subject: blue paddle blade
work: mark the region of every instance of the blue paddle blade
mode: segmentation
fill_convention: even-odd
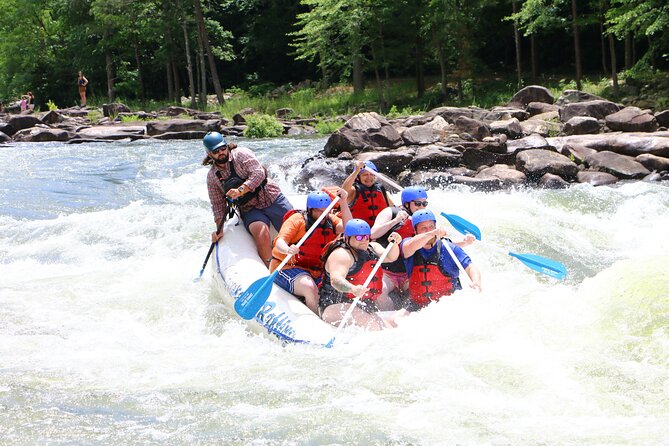
[[[562,281],[567,276],[567,269],[562,263],[533,254],[520,254],[509,252],[508,255],[516,258],[528,267],[536,271]]]
[[[447,214],[441,211],[441,215],[446,218],[453,227],[459,232],[464,235],[470,234],[474,236],[477,240],[481,241],[481,232],[477,226],[461,217],[453,214]]]
[[[278,273],[278,269],[269,276],[258,279],[236,300],[234,306],[235,310],[241,318],[248,320],[253,319],[267,300],[272,290],[273,281]]]

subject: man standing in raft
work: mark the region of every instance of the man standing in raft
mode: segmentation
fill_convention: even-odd
[[[346,203],[347,195],[345,190],[338,188],[337,194],[344,203],[341,207],[341,218],[332,213],[325,217],[318,226],[299,248],[296,245],[325,210],[331,204],[332,200],[328,194],[321,191],[308,193],[305,211],[289,211],[274,243],[270,272],[274,271],[287,255],[292,254],[291,260],[277,275],[274,282],[285,290],[298,297],[303,297],[308,308],[318,315],[319,290],[317,284],[321,281],[322,271],[321,256],[325,246],[334,240],[336,236],[344,231],[344,226],[351,218],[350,211]]]
[[[432,211],[425,209],[413,213],[412,222],[416,235],[402,241],[401,246],[401,253],[405,260],[406,269],[409,277],[409,291],[410,301],[407,307],[408,311],[417,311],[434,301],[438,301],[441,297],[450,295],[455,291],[462,288],[459,279],[459,268],[444,245],[448,243],[457,260],[462,266],[471,280],[471,287],[481,291],[481,277],[480,272],[462,248],[442,238],[447,236],[445,229],[436,226],[436,219]]]
[[[282,227],[284,213],[292,209],[292,205],[282,193],[278,185],[268,176],[266,171],[250,149],[239,147],[234,144],[228,144],[223,136],[217,132],[208,132],[202,140],[207,154],[202,164],[211,166],[207,176],[207,188],[217,228],[225,217],[227,210],[226,198],[232,201],[240,209],[240,216],[246,229],[253,237],[260,257],[267,266],[270,262],[272,253],[269,224],[273,225],[277,231]],[[212,243],[223,238],[223,231],[212,233]]]
[[[348,176],[341,187],[347,191],[349,205],[353,218],[358,218],[367,222],[371,227],[374,223],[376,218],[381,211],[392,204],[387,192],[383,186],[376,181],[376,177],[370,170],[378,172],[376,166],[370,161],[365,161],[357,160],[354,171]]]

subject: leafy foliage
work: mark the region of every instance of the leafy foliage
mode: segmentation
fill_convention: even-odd
[[[244,136],[251,138],[264,138],[277,137],[282,135],[284,131],[283,125],[274,117],[266,114],[252,114],[245,117],[247,125],[246,129],[244,131]]]

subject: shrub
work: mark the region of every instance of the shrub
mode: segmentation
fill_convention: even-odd
[[[131,115],[125,115],[121,116],[121,122],[124,123],[128,123],[135,122],[140,120],[139,116],[135,114]]]
[[[247,126],[244,132],[244,137],[255,138],[265,138],[281,136],[284,132],[283,126],[275,117],[264,114],[253,114],[245,116]]]
[[[60,108],[51,100],[50,99],[47,103],[47,106],[50,111],[57,110]]]
[[[343,126],[343,122],[336,120],[329,120],[320,120],[316,122],[315,127],[316,131],[320,134],[324,135],[331,134]]]

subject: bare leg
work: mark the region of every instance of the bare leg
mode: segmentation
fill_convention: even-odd
[[[271,248],[270,233],[268,225],[267,225],[261,221],[255,221],[249,225],[249,231],[253,237],[256,245],[258,254],[267,267],[271,259],[272,252]]]
[[[294,294],[305,298],[305,302],[308,308],[315,313],[318,314],[319,291],[311,276],[303,274],[296,278],[294,285]]]
[[[353,323],[355,325],[363,327],[373,331],[377,331],[386,328],[386,325],[382,319],[377,315],[372,313],[368,313],[361,309],[356,307],[351,314],[350,318],[347,322],[347,324]],[[333,325],[338,325],[342,320],[346,312],[351,304],[345,303],[331,305],[324,309],[322,316],[323,320]]]

